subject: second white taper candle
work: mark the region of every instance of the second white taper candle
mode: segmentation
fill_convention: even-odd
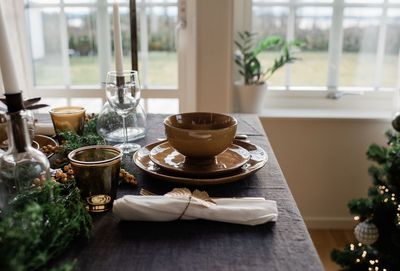
[[[114,2],[113,7],[113,13],[114,33],[114,49],[115,61],[115,65],[117,76],[119,75],[123,76],[123,59],[122,42],[121,35],[120,20],[119,7],[118,2]]]

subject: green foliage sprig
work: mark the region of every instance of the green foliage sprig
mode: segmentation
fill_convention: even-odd
[[[105,145],[105,139],[99,135],[96,130],[97,122],[97,117],[96,117],[86,122],[83,135],[79,135],[75,133],[68,131],[59,133],[60,137],[64,139],[61,148],[61,152],[66,155],[70,152],[78,148],[86,146],[95,145]]]
[[[43,269],[50,260],[59,255],[79,236],[89,237],[92,222],[90,216],[83,205],[79,191],[73,182],[62,184],[57,184],[49,181],[44,186],[28,190],[19,195],[12,200],[7,210],[0,218],[0,270],[11,270],[15,271],[36,270]],[[71,270],[74,265],[70,261],[55,268],[54,270]]]
[[[256,42],[257,34],[246,31],[238,33],[239,39],[235,40],[234,42],[240,53],[235,55],[235,62],[239,69],[239,73],[244,77],[245,85],[262,84],[267,80],[279,69],[286,65],[300,59],[294,56],[295,50],[303,46],[303,42],[296,40],[290,42],[286,42],[281,38],[277,36],[270,36],[265,38],[258,42]],[[279,56],[274,61],[272,66],[265,70],[264,71],[257,56],[262,52],[274,48],[278,48],[281,52]]]

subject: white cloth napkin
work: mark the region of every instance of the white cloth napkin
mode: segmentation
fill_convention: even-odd
[[[128,195],[114,201],[113,207],[113,211],[121,220],[150,221],[172,221],[179,218],[187,220],[198,219],[203,219],[231,223],[247,225],[256,225],[276,221],[278,214],[276,202],[271,200],[267,200],[264,198],[248,197],[244,198],[211,198],[207,203],[200,199],[193,197],[188,205],[189,199],[188,195],[179,197],[167,195],[161,196],[140,196]]]

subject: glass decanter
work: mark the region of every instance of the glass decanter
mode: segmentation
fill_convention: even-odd
[[[122,142],[124,141],[123,124],[122,118],[110,105],[107,101],[104,105],[98,117],[97,122],[97,132],[110,144]],[[142,106],[139,104],[136,108],[134,112],[130,113],[126,118],[125,123],[127,130],[128,142],[135,141],[145,137],[146,133],[146,129],[147,123],[146,118],[146,114]]]
[[[8,200],[23,191],[43,184],[46,180],[50,179],[50,169],[49,162],[44,154],[31,146],[32,143],[28,128],[27,122],[29,119],[29,114],[24,110],[13,113],[7,114],[8,151],[0,157],[0,212],[6,208]]]

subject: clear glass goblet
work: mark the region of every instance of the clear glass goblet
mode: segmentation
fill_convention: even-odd
[[[109,103],[116,113],[122,117],[123,130],[124,136],[124,142],[115,146],[120,148],[124,154],[128,154],[134,152],[140,148],[140,144],[130,143],[128,141],[128,136],[126,124],[126,117],[135,112],[140,100],[140,95],[141,89],[138,75],[137,71],[130,70],[126,70],[121,74],[117,74],[117,72],[113,71],[108,72],[107,76],[106,87],[106,93],[107,99]]]

